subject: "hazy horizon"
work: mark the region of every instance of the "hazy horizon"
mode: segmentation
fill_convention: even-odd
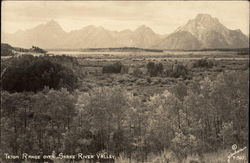
[[[108,30],[115,31],[120,31],[128,29],[134,30],[140,26],[143,25],[150,27],[155,33],[162,34],[169,34],[175,31],[180,26],[186,24],[189,19],[194,19],[197,14],[209,14],[213,17],[218,18],[220,22],[228,28],[232,30],[240,29],[245,34],[249,36],[249,1],[215,1],[211,2],[205,1],[200,2],[184,1],[108,1],[104,2],[96,1],[92,2],[88,1],[81,2],[77,1],[56,1],[58,2],[52,1],[24,1],[20,2],[16,1],[2,1],[2,32],[7,33],[14,33],[19,30],[26,30],[35,27],[40,24],[44,24],[51,20],[53,20],[59,23],[63,30],[67,32],[74,30],[77,30],[89,25],[100,26]]]

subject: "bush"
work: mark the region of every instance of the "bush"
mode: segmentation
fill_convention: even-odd
[[[121,70],[122,66],[121,62],[116,62],[116,63],[109,65],[105,65],[103,68],[103,73],[121,73]]]
[[[162,63],[157,63],[159,64],[152,62],[148,62],[147,67],[147,71],[151,77],[154,76],[156,76],[162,73],[163,71],[163,67]]]
[[[174,64],[172,69],[172,73],[170,73],[170,76],[173,77],[177,78],[180,77],[184,77],[185,78],[187,76],[188,72],[187,68],[183,65],[181,64]]]
[[[207,58],[203,58],[198,60],[194,63],[194,67],[199,67],[212,68],[215,64],[213,60]]]
[[[121,72],[119,73],[126,74],[127,74],[129,69],[129,67],[124,65],[122,65],[121,70]]]
[[[133,71],[133,75],[137,77],[141,77],[143,73],[139,68],[135,68]]]
[[[25,55],[15,58],[13,58],[9,66],[6,66],[6,71],[2,79],[2,88],[7,91],[12,92],[32,91],[35,92],[42,90],[46,85],[50,88],[56,89],[65,88],[72,90],[76,87],[77,82],[77,78],[74,74],[72,70],[57,63],[51,61],[50,57],[36,57],[29,55]]]

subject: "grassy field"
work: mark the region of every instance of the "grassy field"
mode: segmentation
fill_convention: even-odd
[[[221,72],[231,70],[244,70],[248,68],[249,64],[249,59],[245,56],[237,56],[239,55],[223,52],[222,55],[219,51],[218,54],[206,54],[204,57],[204,52],[198,53],[197,51],[194,56],[189,54],[165,54],[156,53],[144,54],[142,55],[129,53],[117,54],[108,55],[108,56],[100,54],[96,55],[88,54],[80,55],[77,57],[83,71],[86,72],[86,76],[83,80],[83,90],[87,90],[94,87],[101,86],[105,86],[109,87],[116,86],[121,86],[133,91],[138,92],[147,96],[157,93],[161,92],[161,91],[170,87],[180,81],[183,81],[187,83],[191,80],[200,80],[206,77],[214,77]],[[183,79],[182,77],[178,78],[169,77],[162,75],[157,76],[153,77],[146,75],[146,66],[149,61],[163,64],[163,69],[171,68],[172,65],[177,62],[186,66],[188,70],[188,79]],[[102,67],[111,64],[119,62],[123,65],[131,68],[131,72],[114,74],[102,74]],[[210,68],[202,67],[193,67],[191,64],[205,57],[210,59],[214,62],[214,66]],[[142,75],[134,75],[133,70],[138,68],[142,71]]]

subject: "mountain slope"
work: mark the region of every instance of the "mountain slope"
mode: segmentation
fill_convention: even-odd
[[[84,28],[82,28],[82,29],[69,32],[65,38],[61,41],[61,45],[59,46],[66,48],[89,48],[94,47],[103,48],[113,46],[115,46],[116,41],[114,37],[112,35],[110,31],[104,29],[103,27],[88,26]]]
[[[207,14],[198,14],[195,19],[189,20],[185,25],[178,28],[175,32],[177,32],[184,31],[189,32],[198,39],[201,45],[201,48],[237,48],[248,47],[248,37],[243,34],[240,30],[231,30],[227,28],[222,24],[221,24],[217,18],[214,18]]]
[[[146,48],[150,47],[156,43],[160,42],[162,39],[162,37],[161,36],[156,34],[157,33],[154,33],[152,29],[144,25],[143,25],[139,27],[134,31],[134,35],[132,37],[133,42],[134,40],[135,46],[136,47]]]
[[[14,46],[26,48],[30,48],[32,45],[36,45],[40,47],[49,47],[54,48],[58,46],[61,39],[62,40],[66,35],[66,33],[61,27],[58,23],[53,20],[52,20],[44,24],[42,24],[35,27],[34,28],[23,31],[19,31],[13,34],[5,34],[3,37],[3,42],[5,42],[9,43]]]
[[[197,38],[190,33],[191,32],[183,31],[179,31],[181,32],[176,32],[168,36],[158,44],[155,48],[170,49],[183,49],[187,50],[194,49],[199,49],[201,45],[200,44]]]

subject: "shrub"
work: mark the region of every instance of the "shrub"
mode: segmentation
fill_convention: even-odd
[[[194,63],[194,67],[199,67],[212,68],[214,65],[215,64],[213,60],[207,58],[203,58],[198,60]]]
[[[138,68],[135,68],[133,71],[133,75],[137,77],[138,77],[142,76],[143,72]]]
[[[116,62],[116,63],[109,65],[105,65],[103,68],[103,73],[121,73],[121,70],[122,66],[121,62]]]
[[[150,76],[156,76],[162,73],[163,71],[163,67],[162,63],[157,63],[159,64],[152,62],[148,62],[147,67],[147,72],[148,72]]]
[[[170,73],[171,78],[172,77],[176,77],[175,78],[181,77],[185,78],[187,76],[188,72],[187,68],[183,65],[181,64],[174,64],[172,69],[172,73]]]
[[[127,74],[129,69],[129,67],[124,65],[122,65],[121,70],[121,72],[119,73],[126,74]]]

